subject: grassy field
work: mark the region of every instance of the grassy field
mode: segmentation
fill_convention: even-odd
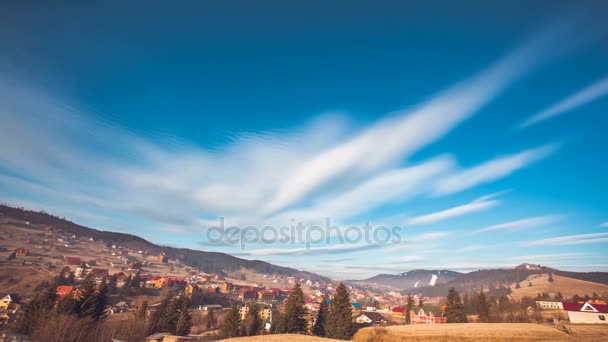
[[[535,324],[481,323],[469,323],[465,324],[451,324],[417,325],[363,328],[352,339],[357,342],[378,341],[416,341],[420,342],[435,341],[496,341],[500,342],[513,341],[573,341],[572,336],[551,327]]]
[[[251,337],[243,337],[227,339],[220,341],[241,342],[252,341],[259,342],[263,342],[267,341],[274,342],[280,342],[284,341],[295,342],[337,342],[342,340],[323,338],[312,336],[293,334],[282,334],[278,335],[267,335]]]
[[[520,282],[521,288],[516,290],[515,285],[511,286],[512,292],[511,297],[518,299],[525,296],[530,297],[536,297],[538,293],[548,292],[552,296],[553,296],[560,291],[565,298],[570,298],[576,294],[582,296],[586,294],[591,295],[595,292],[601,295],[604,293],[608,292],[608,285],[590,282],[561,276],[553,275],[554,282],[548,282],[548,274],[542,274],[538,275],[532,275],[527,280]],[[528,287],[528,283],[532,283],[532,287]]]

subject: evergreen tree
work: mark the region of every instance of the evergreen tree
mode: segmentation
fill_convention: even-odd
[[[114,292],[117,288],[117,286],[118,278],[116,273],[115,273],[111,276],[110,277],[108,283],[108,289],[110,293]]]
[[[446,315],[448,323],[464,323],[467,321],[464,306],[461,301],[460,295],[456,291],[453,287],[449,289],[446,304]]]
[[[209,308],[206,321],[206,330],[211,330],[214,326],[215,317],[214,316],[214,312],[211,308],[210,310]]]
[[[548,280],[548,282],[554,282],[553,276],[552,273],[549,273]]]
[[[67,281],[67,285],[75,285],[76,283],[75,274],[72,270],[71,272],[69,272]]]
[[[136,315],[137,318],[141,319],[145,319],[147,315],[148,305],[148,301],[144,301],[139,307],[135,315]]]
[[[490,321],[489,312],[489,304],[483,290],[483,288],[479,293],[477,300],[477,313],[479,316],[479,321],[482,322],[486,323]]]
[[[259,313],[260,313],[259,306],[253,301],[248,304],[248,308],[247,313],[245,319],[243,323],[243,336],[253,336],[257,335],[261,333],[263,329],[263,323],[260,318]]]
[[[307,311],[305,307],[304,295],[302,291],[301,287],[299,283],[297,283],[288,297],[286,302],[285,315],[285,325],[286,333],[294,333],[305,332],[307,329],[307,322],[305,318]]]
[[[533,286],[532,282],[529,282],[528,285],[528,287],[532,287]]]
[[[136,290],[139,290],[141,286],[141,280],[140,271],[137,271],[136,275],[133,277],[131,282],[130,287]]]
[[[286,333],[286,317],[284,313],[282,313],[278,312],[274,318],[274,323],[272,326],[272,332],[275,334],[282,334]]]
[[[328,314],[327,296],[324,296],[322,301],[320,304],[319,309],[313,328],[312,333],[317,336],[324,337],[326,334],[326,322]]]
[[[17,332],[27,335],[31,335],[31,334],[37,325],[40,321],[42,317],[43,309],[42,300],[41,296],[35,296],[25,308],[17,324]]]
[[[520,283],[518,281],[515,286],[516,289],[520,289],[521,287]]]
[[[418,307],[422,309],[424,305],[423,297],[421,295],[418,302]]]
[[[340,283],[337,288],[329,307],[326,326],[326,337],[330,338],[348,340],[351,338],[354,333],[354,327],[352,321],[352,306],[347,288],[343,283]]]
[[[405,306],[406,316],[406,324],[411,324],[411,312],[413,309],[415,305],[413,297],[412,298],[411,294],[408,294],[406,302],[406,308]]]
[[[76,310],[79,317],[88,317],[95,318],[98,308],[98,298],[92,276],[93,275],[89,274],[84,281],[80,296],[77,301],[77,305]]]
[[[167,313],[164,313],[168,310],[171,303],[171,296],[166,296],[161,302],[158,306],[156,311],[151,315],[150,320],[148,327],[148,333],[153,334],[159,332],[170,332],[168,331],[161,330],[166,326],[165,322],[161,322],[162,318]]]
[[[220,336],[223,338],[229,338],[236,337],[240,336],[240,325],[241,321],[239,309],[236,302],[234,302],[230,311],[226,317],[224,321],[220,330]]]
[[[71,315],[76,315],[78,311],[77,310],[78,303],[76,297],[75,299],[72,293],[69,293],[64,299],[60,301],[56,309],[58,314]]]
[[[175,330],[175,334],[179,336],[185,336],[189,334],[192,326],[192,319],[189,312],[190,306],[190,300],[186,297],[181,300],[181,306],[179,312],[178,320],[177,321]]]
[[[108,287],[107,282],[105,277],[104,277],[99,287],[97,294],[97,298],[95,312],[93,316],[93,320],[99,320],[106,317],[106,311],[108,307]]]

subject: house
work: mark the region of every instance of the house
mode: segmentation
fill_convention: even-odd
[[[77,265],[81,264],[81,258],[77,257],[66,257],[65,260],[68,264],[72,264]]]
[[[244,301],[253,300],[257,299],[258,294],[256,290],[254,289],[248,288],[244,288],[237,291],[238,299]]]
[[[536,301],[536,304],[538,308],[543,309],[562,309],[563,311],[563,306],[562,302],[544,301]]]
[[[410,311],[411,324],[428,324],[443,323],[447,323],[447,317],[439,317],[435,316],[433,312],[426,313],[423,308],[420,308],[419,312],[417,313],[413,310]]]
[[[211,305],[206,305],[202,306],[202,310],[204,311],[217,310],[221,310],[222,308],[222,306],[221,305],[213,304]]]
[[[382,315],[376,312],[362,312],[356,319],[355,317],[355,322],[361,324],[371,324],[375,325],[382,324],[382,325],[387,323],[387,322],[386,318]]]
[[[21,247],[14,250],[15,255],[18,256],[28,256],[30,251],[25,248]]]
[[[219,288],[221,293],[228,293],[232,290],[233,286],[232,283],[226,282],[221,284],[220,284]]]
[[[158,256],[158,262],[163,263],[168,263],[169,259],[166,255],[162,254]]]
[[[62,300],[72,292],[74,288],[73,286],[61,285],[62,286],[57,286],[56,290],[56,294],[59,299]]]
[[[107,277],[109,273],[108,269],[93,268],[90,273],[94,275],[92,276],[95,278],[100,278]]]
[[[8,310],[12,303],[13,303],[13,299],[10,294],[8,294],[0,300],[0,310]]]
[[[608,305],[604,304],[592,304],[588,302],[580,303],[572,303],[564,302],[562,303],[564,310],[567,311],[569,319],[571,323],[581,323],[604,324],[608,324],[607,315],[608,317]]]

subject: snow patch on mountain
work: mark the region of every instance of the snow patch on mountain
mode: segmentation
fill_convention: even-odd
[[[434,286],[436,283],[438,276],[434,274],[432,275],[431,276],[431,280],[429,281],[429,285],[432,286]]]
[[[418,281],[414,284],[414,288],[417,288],[420,282],[421,281]]]

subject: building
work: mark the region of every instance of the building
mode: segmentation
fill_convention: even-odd
[[[13,300],[10,294],[8,294],[0,300],[0,310],[8,310],[11,305],[13,301]]]
[[[382,315],[376,312],[362,312],[356,319],[355,317],[355,322],[361,324],[383,325],[387,323],[387,322],[386,318]]]
[[[244,289],[240,289],[237,291],[238,299],[242,301],[254,300],[257,299],[258,294],[256,290],[255,289],[247,288],[242,288]]]
[[[169,259],[166,255],[162,254],[158,256],[158,262],[163,263],[168,263]]]
[[[71,293],[74,289],[74,286],[62,285],[61,286],[57,286],[56,290],[56,294],[59,299],[61,300],[63,299]]]
[[[28,256],[30,251],[25,248],[21,247],[14,250],[16,256]]]
[[[552,309],[564,309],[563,306],[562,302],[542,301],[536,301],[536,304],[538,308],[543,309],[547,309],[545,310]]]
[[[68,264],[72,264],[77,265],[81,264],[81,258],[77,257],[66,257],[65,260]]]
[[[428,324],[443,323],[447,323],[447,317],[438,317],[433,314],[433,312],[426,313],[422,307],[416,315],[415,310],[410,310],[411,324]]]
[[[608,324],[607,315],[608,317],[608,305],[604,304],[592,304],[588,302],[580,303],[572,303],[564,302],[562,303],[564,310],[567,311],[569,319],[571,323],[604,324]]]

